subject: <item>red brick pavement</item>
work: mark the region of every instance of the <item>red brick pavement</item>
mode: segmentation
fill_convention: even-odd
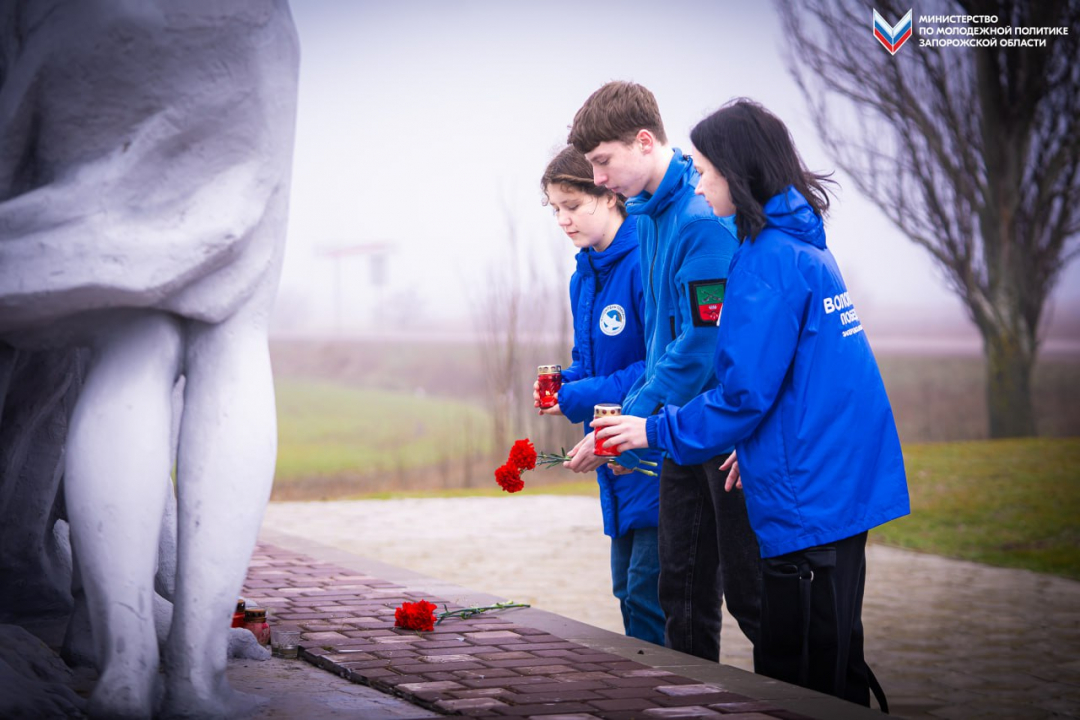
[[[505,613],[495,612],[466,619],[450,618],[426,634],[394,628],[394,611],[402,602],[423,599],[456,610],[458,606],[429,595],[422,596],[381,579],[340,568],[272,545],[259,544],[252,560],[244,590],[245,597],[268,610],[273,627],[296,627],[302,631],[301,658],[349,679],[404,698],[413,703],[444,714],[492,718],[536,718],[546,720],[705,718],[805,720],[805,716],[747,696],[568,641],[541,630],[508,622]]]

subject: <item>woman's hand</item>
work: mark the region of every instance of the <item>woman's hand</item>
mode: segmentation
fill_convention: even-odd
[[[586,473],[594,471],[600,466],[606,463],[610,458],[596,456],[594,452],[595,444],[594,433],[590,433],[580,442],[566,454],[572,458],[562,466],[577,473]]]
[[[534,382],[533,391],[534,407],[539,408],[538,415],[549,415],[562,416],[563,414],[558,404],[548,408],[540,408],[539,382],[538,380]]]
[[[725,483],[725,491],[730,492],[732,488],[742,489],[741,475],[735,451],[733,451],[719,468],[720,471],[730,470]]]
[[[646,419],[634,416],[624,415],[595,418],[591,424],[597,437],[605,442],[608,448],[612,448],[621,453],[631,449],[648,448],[646,432]]]

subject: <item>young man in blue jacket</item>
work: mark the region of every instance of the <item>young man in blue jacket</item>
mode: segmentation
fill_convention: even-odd
[[[573,363],[562,372],[563,384],[557,394],[558,405],[539,411],[545,415],[563,415],[573,423],[591,422],[596,403],[621,403],[629,387],[641,373],[645,356],[643,298],[635,217],[627,218],[623,199],[593,183],[590,163],[570,145],[557,154],[548,165],[540,181],[546,204],[552,209],[560,228],[579,250],[576,256],[577,268],[570,281],[570,297],[574,323]],[[613,594],[618,598],[626,635],[661,645],[664,641],[664,617],[658,598],[659,561],[657,543],[659,492],[657,480],[641,474],[617,479],[606,463],[597,468],[604,533],[611,538],[611,569]],[[534,386],[534,404],[539,407],[538,386]],[[659,453],[653,453],[650,461],[659,460]]]
[[[730,261],[738,245],[733,233],[695,192],[698,176],[689,157],[669,146],[654,95],[636,83],[611,82],[592,94],[574,118],[569,141],[591,161],[594,183],[628,197],[627,211],[638,219],[641,268],[645,297],[646,361],[642,372],[623,400],[623,415],[648,417],[667,404],[681,404],[716,385],[712,363],[717,341],[716,315],[722,298]],[[661,471],[659,524],[660,598],[666,618],[666,642],[671,648],[707,659],[719,660],[722,600],[726,594],[729,609],[750,641],[757,642],[760,608],[760,577],[757,542],[750,527],[742,491],[727,493],[719,467],[730,452],[730,448],[712,457],[683,465],[666,457]],[[586,472],[598,462],[590,457],[591,437],[574,449],[569,468]],[[632,456],[621,462],[632,467]]]

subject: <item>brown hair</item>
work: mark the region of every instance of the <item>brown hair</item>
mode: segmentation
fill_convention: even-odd
[[[587,153],[596,148],[600,143],[610,141],[631,142],[641,129],[650,130],[660,143],[666,144],[667,140],[655,96],[646,88],[636,83],[620,81],[614,81],[606,84],[592,94],[575,115],[567,141],[580,152]]]
[[[550,161],[541,178],[541,189],[544,195],[542,205],[548,205],[547,188],[554,183],[599,198],[614,194],[619,212],[625,218],[627,214],[624,199],[620,196],[603,187],[596,185],[593,181],[592,166],[582,153],[576,150],[573,145],[568,145]]]

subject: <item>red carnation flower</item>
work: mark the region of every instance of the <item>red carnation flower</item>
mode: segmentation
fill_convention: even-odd
[[[530,439],[522,439],[515,442],[509,454],[508,463],[519,469],[519,471],[532,470],[536,468],[537,453],[533,444]]]
[[[503,490],[509,493],[514,493],[524,489],[524,483],[521,478],[520,470],[509,462],[495,470],[495,477],[497,482]]]
[[[425,600],[421,600],[415,603],[405,602],[395,610],[395,627],[418,631],[430,631],[434,630],[436,605],[430,603]]]

